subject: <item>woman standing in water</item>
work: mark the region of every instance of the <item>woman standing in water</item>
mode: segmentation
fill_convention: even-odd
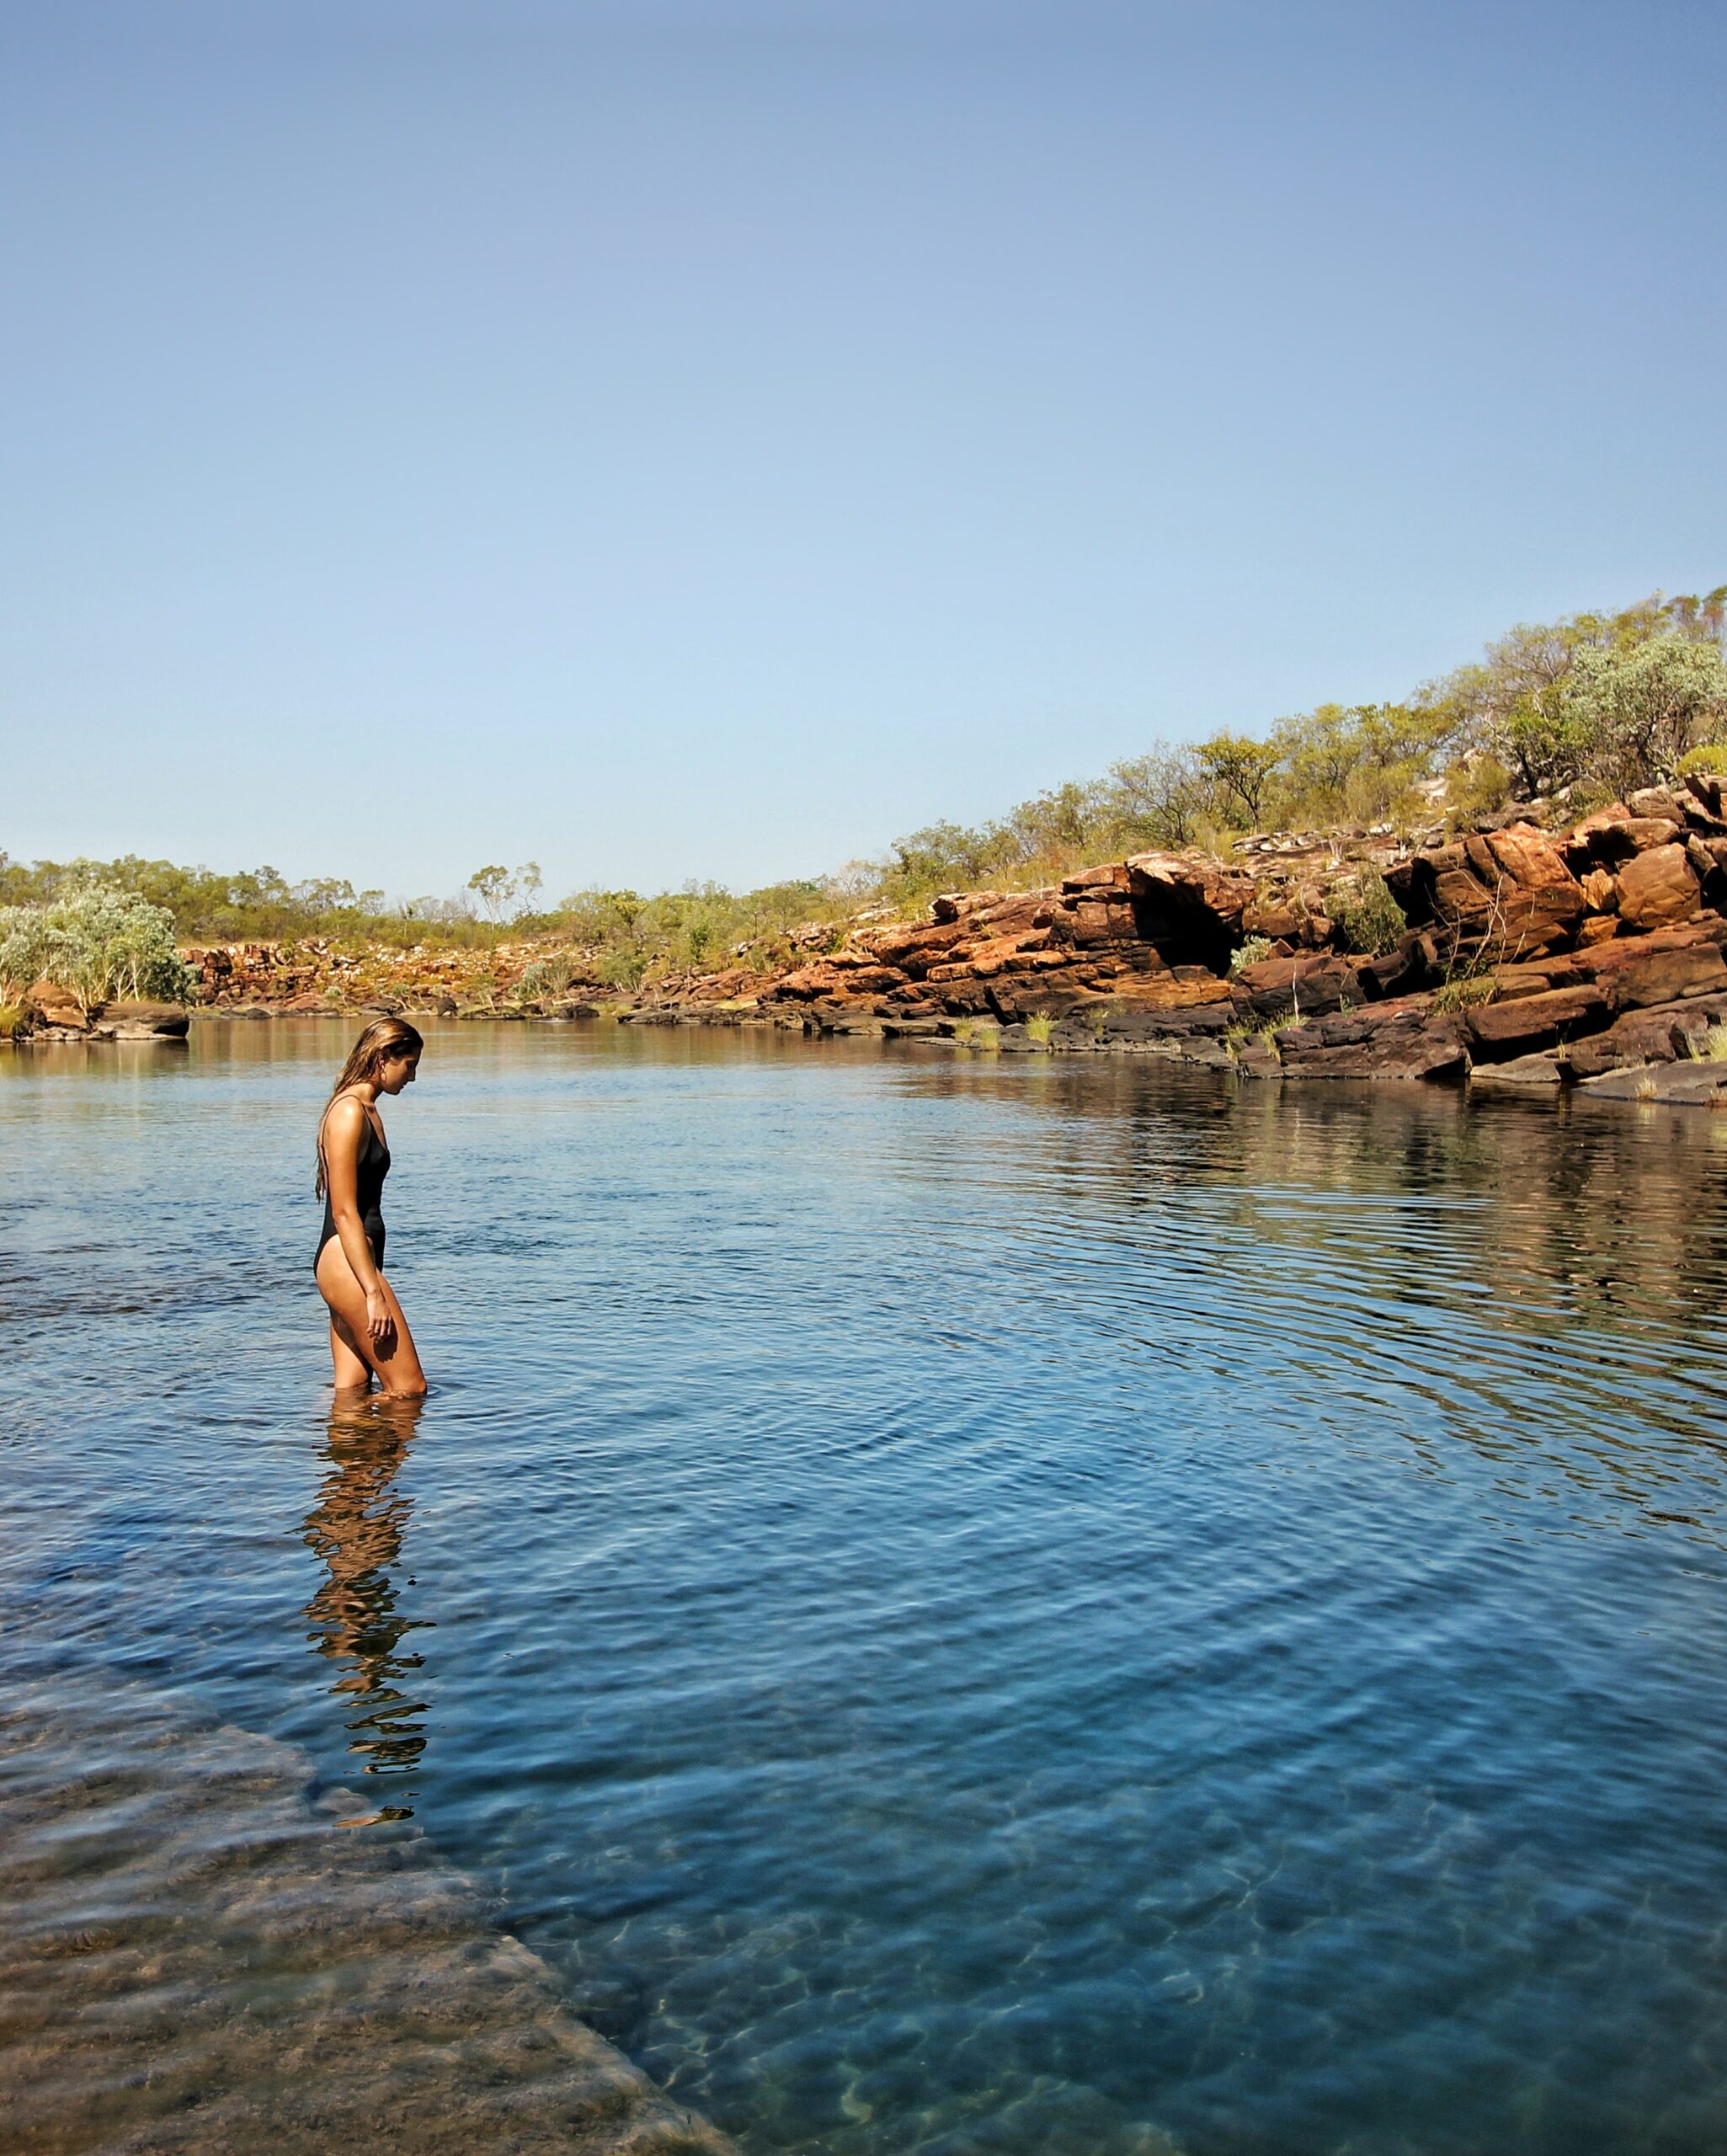
[[[368,1390],[373,1373],[389,1394],[415,1398],[426,1391],[425,1380],[401,1305],[381,1268],[386,1241],[380,1195],[392,1161],[376,1103],[382,1093],[393,1097],[414,1081],[424,1043],[417,1029],[397,1017],[373,1020],[362,1032],[336,1081],[319,1128],[315,1192],[325,1198],[324,1222],[315,1262],[317,1283],[330,1310],[330,1342],[338,1392]]]

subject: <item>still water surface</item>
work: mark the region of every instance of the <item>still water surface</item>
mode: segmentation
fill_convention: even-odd
[[[197,1028],[189,1049],[54,1050],[0,1063],[1,1654],[33,1684],[173,1685],[222,1721],[300,1748],[376,1817],[410,1817],[561,1976],[575,2009],[755,2156],[1270,2156],[1702,2153],[1727,2146],[1727,1118],[1650,1110],[1470,1108],[1445,1093],[1250,1089],[1129,1061],[937,1062],[919,1049],[626,1030],[451,1027],[432,1035],[420,1085],[391,1107],[390,1262],[435,1388],[418,1417],[331,1412],[312,1257],[312,1133],[344,1033],[240,1024]]]

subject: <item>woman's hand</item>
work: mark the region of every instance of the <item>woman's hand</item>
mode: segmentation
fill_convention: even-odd
[[[365,1300],[367,1331],[372,1342],[381,1345],[393,1331],[393,1321],[381,1287],[366,1292]]]

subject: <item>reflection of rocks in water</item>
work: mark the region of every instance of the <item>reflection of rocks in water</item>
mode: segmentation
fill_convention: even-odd
[[[126,1689],[81,1699],[60,1683],[16,1689],[0,1720],[0,2014],[8,2100],[5,2148],[19,2156],[320,2156],[350,2146],[418,2156],[507,2149],[514,2156],[723,2156],[733,2144],[670,2100],[564,2008],[550,1971],[520,1944],[490,1928],[473,1889],[411,1828],[348,1833],[335,1821],[354,1801],[344,1791],[312,1799],[310,1765],[297,1751],[232,1727],[198,1729],[173,1699]]]
[[[424,1701],[417,1696],[422,1657],[401,1650],[403,1636],[422,1625],[403,1614],[390,1571],[399,1557],[413,1503],[394,1487],[422,1403],[376,1398],[337,1404],[331,1414],[328,1455],[333,1465],[305,1524],[305,1538],[328,1568],[328,1577],[306,1609],[317,1652],[339,1665],[333,1689],[347,1708],[350,1752],[362,1756],[367,1776],[410,1776],[424,1748]],[[376,1816],[387,1820],[411,1817],[411,1784]]]

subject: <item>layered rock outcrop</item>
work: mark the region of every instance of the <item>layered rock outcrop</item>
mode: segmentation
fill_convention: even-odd
[[[866,1018],[890,1034],[942,1037],[1010,1051],[1130,1049],[1266,1076],[1452,1079],[1496,1070],[1526,1087],[1593,1082],[1625,1069],[1706,1055],[1713,1027],[1727,1023],[1727,821],[1719,782],[1698,777],[1681,791],[1653,788],[1555,834],[1508,817],[1420,846],[1369,846],[1317,859],[1249,853],[1230,862],[1191,853],[1135,855],[1032,893],[951,894],[935,900],[927,921],[862,926],[839,950],[789,972],[765,993],[765,1006],[798,1008],[813,1027],[854,1030]],[[1351,950],[1346,926],[1366,869],[1380,872],[1403,916],[1403,934],[1378,954]],[[1249,959],[1252,937],[1270,951]]]
[[[525,1018],[610,1014],[633,1023],[771,1024],[812,1033],[872,1033],[1017,1053],[1147,1053],[1257,1077],[1458,1081],[1536,1093],[1571,1086],[1634,1094],[1665,1065],[1693,1067],[1676,1097],[1715,1098],[1703,1067],[1727,1059],[1727,809],[1718,779],[1695,776],[1682,788],[1649,788],[1555,832],[1510,814],[1410,845],[1390,833],[1254,837],[1223,859],[1197,852],[1150,852],[1088,867],[1045,889],[944,894],[912,921],[876,912],[793,931],[779,968],[740,965],[669,977],[624,997],[578,972],[603,958],[537,944],[342,952],[321,941],[190,950],[205,1007],[230,1015],[362,1013],[369,1009]],[[115,1006],[90,1012],[39,983],[31,1022],[63,1033],[184,1031],[184,1014]]]

